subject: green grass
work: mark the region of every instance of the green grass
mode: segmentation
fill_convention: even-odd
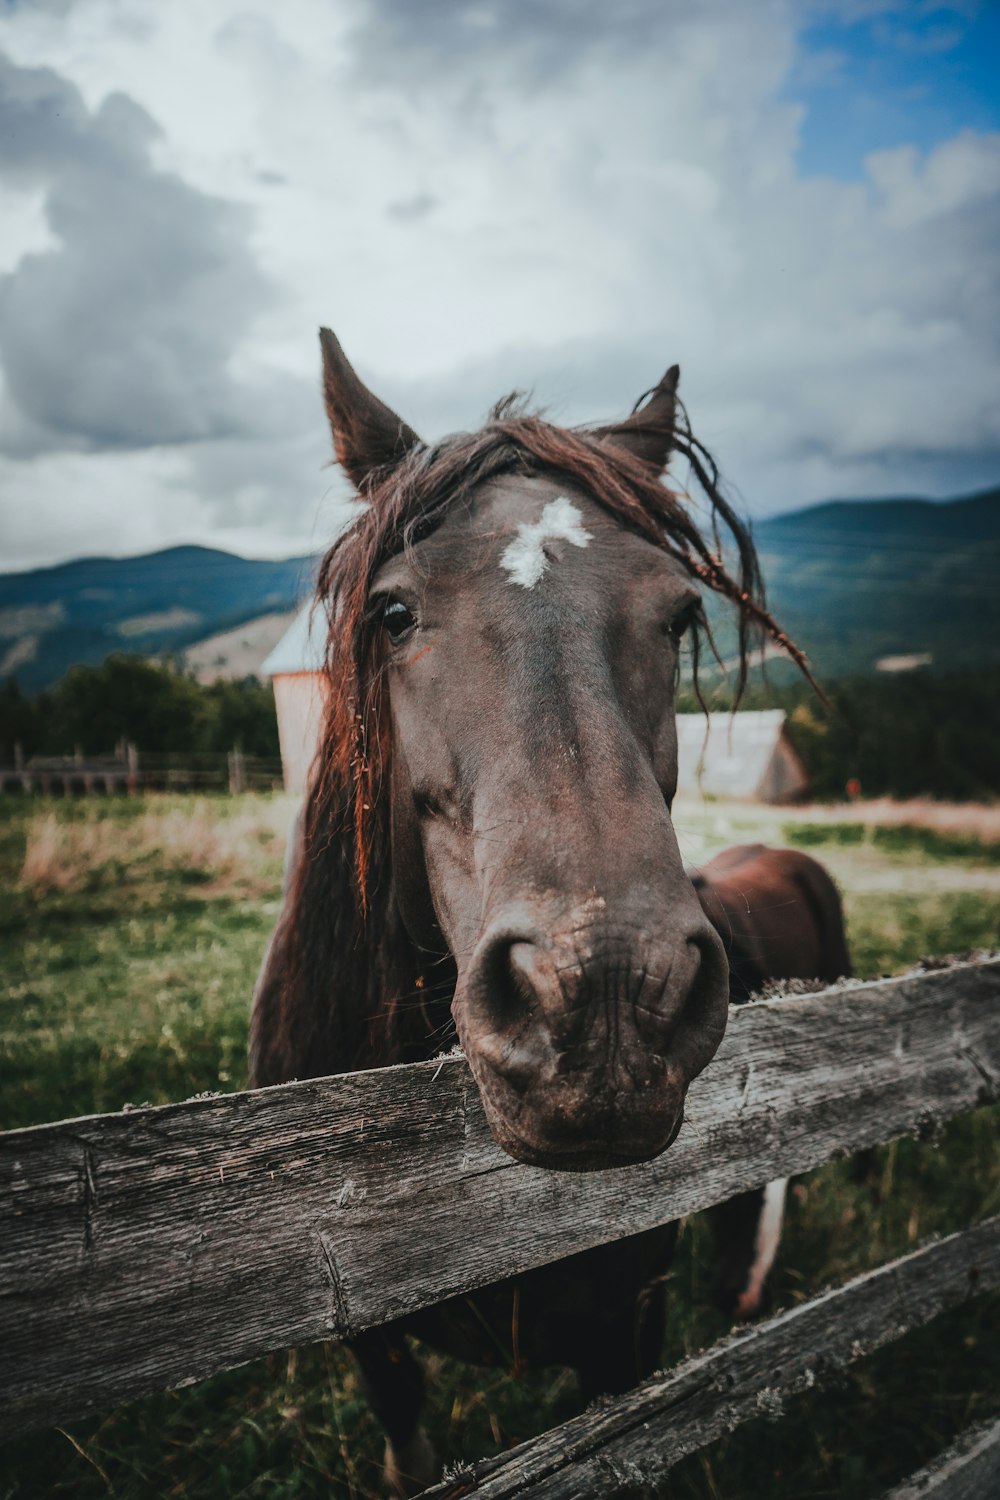
[[[4,1128],[244,1085],[248,997],[279,898],[282,829],[291,809],[279,799],[159,799],[42,807],[7,802],[0,809],[0,1061]],[[247,1367],[57,1431],[23,1437],[0,1451],[0,1500],[53,1496],[201,1499],[377,1495],[382,1439],[364,1403],[349,1357],[336,1348],[315,1347],[270,1356]],[[670,1480],[670,1496],[801,1500],[805,1496],[868,1497],[923,1462],[965,1426],[1000,1407],[1000,1297],[965,1307],[872,1357],[829,1388],[791,1400],[781,1423],[755,1422],[681,1464]],[[1000,1210],[1000,1112],[988,1109],[951,1123],[935,1145],[906,1139],[877,1151],[874,1180],[858,1183],[849,1163],[833,1163],[795,1184],[774,1284],[775,1306],[787,1306],[909,1248],[930,1233],[945,1233]],[[945,850],[908,830],[878,829],[879,838],[825,838],[814,845],[843,886],[856,967],[863,977],[898,970],[924,955],[994,945],[999,931],[996,875],[982,849]],[[428,1429],[447,1460],[474,1459],[553,1425],[577,1409],[573,1377],[555,1370],[519,1376],[481,1371],[428,1354]],[[673,1268],[664,1366],[714,1341],[727,1327],[711,1301],[712,1256],[708,1224],[701,1215],[686,1222]],[[753,838],[753,813],[743,810],[736,838]],[[937,870],[962,877],[958,888],[931,879]],[[31,881],[22,881],[28,844]],[[775,840],[773,815],[762,836]]]
[[[758,1419],[682,1463],[670,1474],[670,1500],[702,1500],[719,1495],[736,1500],[799,1500],[802,1496],[865,1497],[877,1495],[943,1450],[963,1428],[1000,1410],[1000,1297],[992,1296],[948,1314],[858,1364],[831,1384],[786,1402],[780,1423]],[[775,1308],[791,1306],[825,1286],[838,1283],[910,1250],[927,1235],[947,1233],[1000,1210],[1000,1110],[993,1108],[950,1123],[935,1146],[904,1139],[874,1152],[872,1178],[859,1185],[853,1163],[833,1163],[795,1182],[790,1192],[785,1231],[772,1286]],[[712,1248],[704,1216],[697,1216],[681,1244],[675,1267],[675,1285],[682,1312],[676,1327],[668,1330],[668,1363],[726,1332],[724,1321],[707,1310]]]
[[[867,979],[889,974],[918,963],[925,955],[966,954],[979,949],[996,947],[1000,941],[1000,924],[997,897],[972,891],[913,893],[854,894],[848,889],[843,893],[852,956],[857,974]]]
[[[110,818],[124,843],[132,836],[132,858],[88,862],[104,852],[105,830],[95,826],[95,805],[63,804],[45,822],[15,803],[7,813],[0,842],[0,944],[5,982],[0,998],[0,1068],[3,1072],[2,1129],[120,1108],[125,1103],[165,1103],[208,1089],[225,1091],[246,1086],[246,1033],[249,998],[280,895],[281,847],[274,829],[284,824],[285,812],[258,798],[256,817],[243,805],[235,836],[236,861],[243,837],[246,871],[234,867],[233,843],[201,838],[205,825],[231,817],[234,804],[164,798],[97,804],[105,825]],[[55,818],[56,839],[48,838],[45,879],[28,886],[21,879],[29,825],[51,836]],[[78,842],[60,848],[59,835],[66,832]],[[188,851],[204,863],[184,863]],[[165,851],[156,838],[172,841]]]
[[[1000,843],[983,842],[972,837],[909,824],[873,825],[860,823],[787,822],[784,826],[784,837],[788,843],[805,848],[828,846],[868,846],[886,853],[935,861],[964,860],[979,865],[1000,865]]]
[[[230,902],[197,903],[179,883],[176,891],[164,890],[164,907],[118,919],[93,906],[75,920],[62,921],[47,941],[28,916],[19,953],[10,965],[0,1031],[0,1062],[5,1078],[3,1109],[5,1127],[120,1109],[124,1103],[165,1103],[207,1089],[226,1090],[246,1086],[245,1041],[247,1000],[260,959],[264,930],[259,913]]]

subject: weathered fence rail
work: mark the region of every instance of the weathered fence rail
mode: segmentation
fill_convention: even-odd
[[[687,1127],[667,1155],[644,1166],[594,1174],[561,1174],[518,1166],[491,1139],[466,1064],[458,1058],[11,1132],[0,1140],[0,1433],[64,1420],[239,1364],[268,1350],[348,1334],[485,1283],[722,1201],[737,1191],[939,1122],[1000,1096],[1000,959],[991,960],[755,1005],[735,1011],[718,1057],[691,1090]]]
[[[472,1466],[458,1479],[427,1490],[428,1500],[454,1500],[471,1493],[483,1500],[510,1500],[517,1495],[547,1500],[576,1500],[582,1496],[614,1497],[656,1484],[683,1458],[751,1418],[779,1412],[782,1398],[807,1388],[976,1294],[1000,1288],[1000,1217],[915,1251],[717,1345],[665,1375],[652,1378],[623,1397],[569,1421],[495,1459]]]
[[[1000,1421],[981,1425],[961,1435],[954,1445],[930,1465],[885,1496],[883,1500],[995,1500],[1000,1493]]]

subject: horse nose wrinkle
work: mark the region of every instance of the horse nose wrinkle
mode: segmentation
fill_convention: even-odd
[[[681,1000],[671,1039],[671,1052],[683,1055],[692,1077],[701,1071],[714,1054],[722,1038],[728,1016],[728,966],[721,940],[707,921],[688,934],[685,946],[686,972],[683,985],[679,987]]]
[[[577,1003],[584,987],[582,970],[573,962],[561,969],[553,950],[535,943],[518,942],[511,945],[508,955],[508,966],[514,988],[522,997],[528,1012],[537,1015],[558,1049],[566,1049],[572,1045],[586,1028],[586,1007]]]
[[[535,943],[524,940],[520,940],[511,943],[507,950],[506,961],[509,979],[514,991],[530,1004],[531,997],[536,996],[539,981],[542,977],[540,951]]]

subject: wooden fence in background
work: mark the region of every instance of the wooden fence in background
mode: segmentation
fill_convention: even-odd
[[[933,1131],[943,1121],[1000,1097],[1000,959],[993,957],[882,981],[758,1003],[734,1011],[719,1055],[689,1092],[688,1126],[665,1156],[641,1166],[588,1174],[555,1173],[514,1163],[492,1142],[468,1068],[460,1057],[49,1125],[0,1135],[0,1434],[57,1423],[215,1372],[289,1345],[344,1337],[445,1298],[715,1204],[740,1191],[907,1133]],[[435,1488],[438,1497],[629,1495],[715,1436],[970,1296],[1000,1287],[1000,1218],[921,1249],[726,1341],[677,1370]],[[938,1468],[963,1483],[981,1470],[995,1485],[1000,1453],[994,1432],[975,1433]],[[980,1490],[939,1488],[919,1493],[972,1496]]]
[[[33,757],[11,766],[0,766],[0,793],[73,797],[101,794],[134,795],[145,791],[194,792],[227,791],[234,795],[250,790],[279,790],[283,788],[282,763],[277,759],[246,755],[238,746],[227,752],[140,753],[134,745],[124,745],[116,753],[100,756]]]

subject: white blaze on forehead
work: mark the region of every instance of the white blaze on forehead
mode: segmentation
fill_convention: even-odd
[[[538,521],[534,523],[521,523],[516,537],[505,549],[500,559],[501,565],[508,573],[512,581],[526,588],[534,588],[547,570],[549,561],[544,550],[545,542],[552,540],[562,540],[581,548],[586,547],[593,536],[583,527],[581,511],[565,497],[559,497],[546,504]]]

